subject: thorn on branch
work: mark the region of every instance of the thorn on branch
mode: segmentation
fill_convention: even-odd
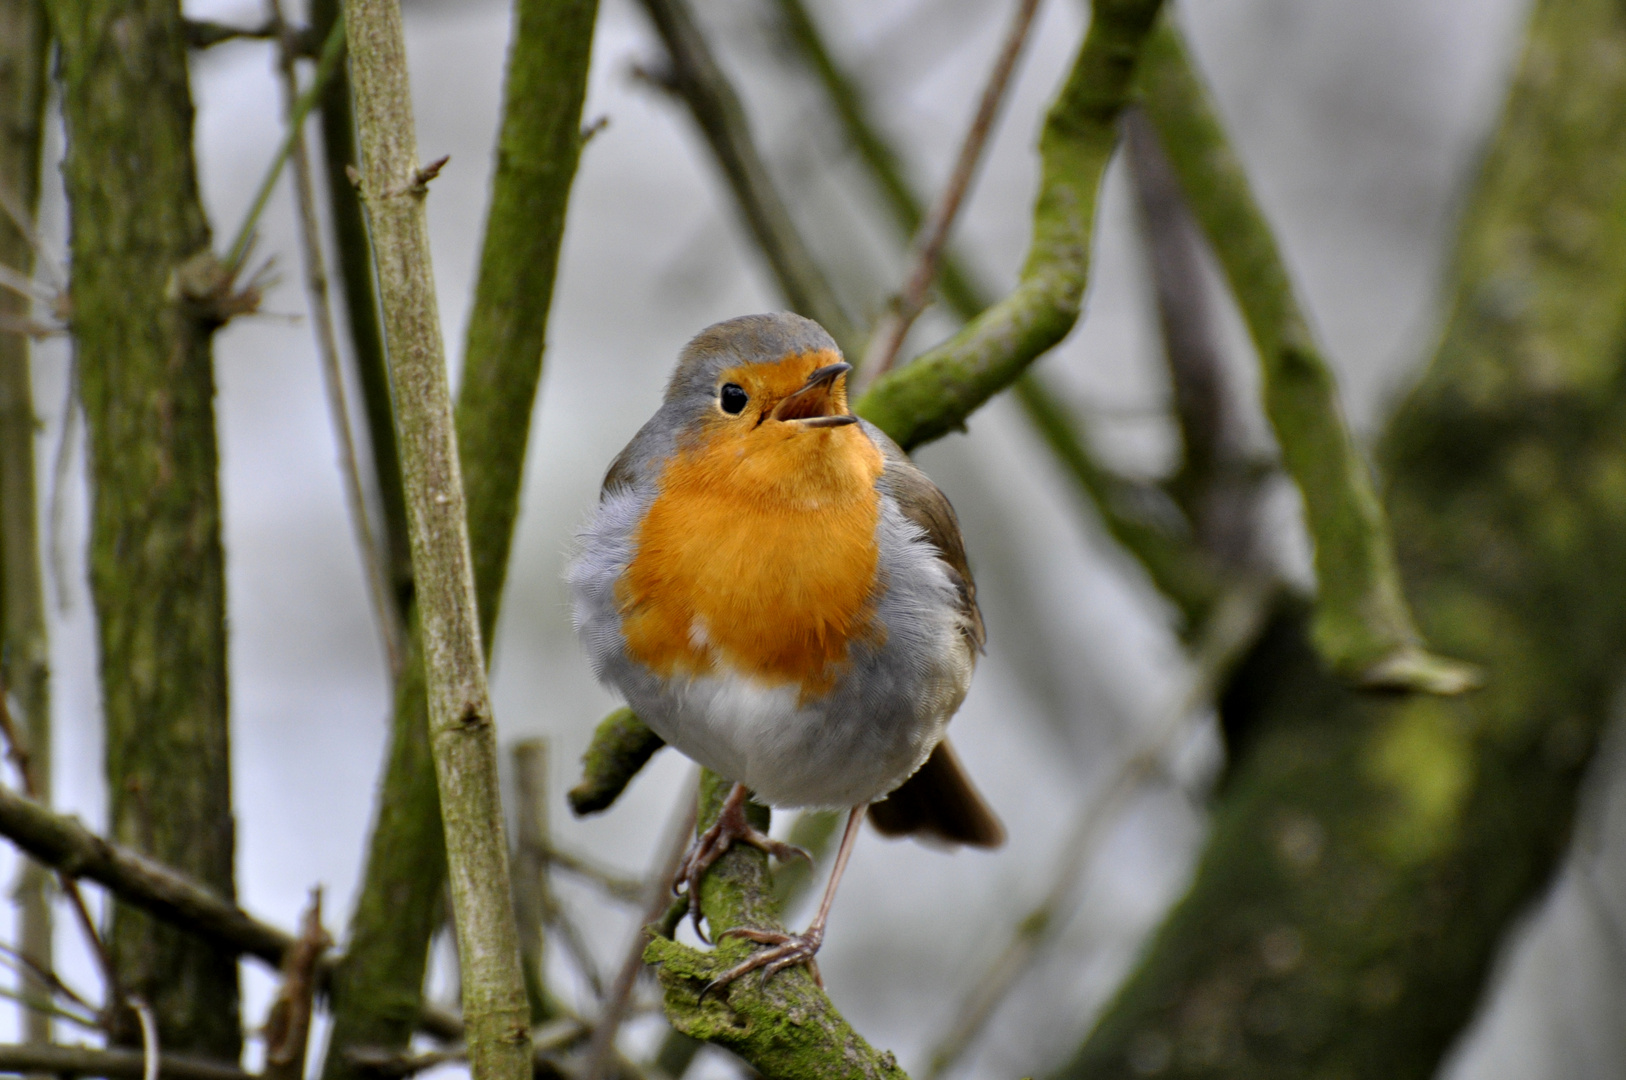
[[[206,249],[191,257],[173,271],[169,285],[169,296],[188,303],[195,318],[211,328],[217,328],[240,316],[258,314],[264,294],[279,281],[272,272],[275,262],[274,257],[266,260],[239,286],[240,273],[247,261],[248,249],[235,264],[223,263],[213,252]]]
[[[583,147],[600,133],[609,127],[610,119],[608,115],[601,115],[590,122],[581,129],[580,136]]]
[[[427,194],[429,183],[437,177],[450,159],[450,155],[443,156],[422,166],[415,171],[407,184],[386,193],[386,198],[393,198],[403,195],[422,197]],[[353,182],[359,183],[359,179],[352,175]],[[353,172],[353,167],[349,167],[349,171]]]

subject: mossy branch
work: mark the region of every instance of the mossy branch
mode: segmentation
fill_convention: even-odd
[[[186,36],[178,1],[131,5],[109,0],[53,0],[47,5],[56,41],[68,146],[63,171],[70,212],[72,324],[87,435],[91,496],[90,580],[96,608],[112,835],[190,873],[229,899],[234,892],[234,834],[230,777],[226,613],[212,351],[212,336],[230,312],[230,281],[210,252],[210,233],[197,186]],[[164,1047],[236,1059],[241,1043],[236,959],[123,905],[115,905],[108,940],[122,988],[153,1006]],[[135,1042],[137,1032],[125,1029],[120,1041]]]
[[[1265,412],[1275,430],[1285,466],[1299,488],[1314,547],[1318,586],[1313,635],[1318,650],[1334,670],[1364,685],[1451,694],[1471,688],[1478,679],[1469,667],[1429,654],[1402,591],[1388,526],[1369,472],[1345,424],[1333,375],[1300,307],[1274,237],[1171,20],[1164,19],[1146,45],[1137,79],[1143,100],[1193,210],[1204,229],[1231,286],[1256,347],[1261,366]]]
[[[546,327],[568,196],[581,147],[580,123],[596,0],[520,0],[516,7],[496,174],[455,422],[462,474],[467,483],[468,524],[483,643],[493,639],[524,469],[530,422],[542,369]],[[349,929],[349,946],[335,994],[335,1027],[323,1074],[329,1080],[357,1075],[342,1048],[357,1045],[402,1050],[411,1034],[445,873],[440,811],[427,737],[427,707],[421,651],[415,647],[398,687],[391,743],[362,891]]]
[[[1093,508],[1109,535],[1142,564],[1155,586],[1180,608],[1184,629],[1195,632],[1217,594],[1213,571],[1198,546],[1160,526],[1146,510],[1146,503],[1162,496],[1119,478],[1094,460],[1081,424],[1037,374],[1029,370],[1015,382],[1016,398],[1049,450]],[[921,202],[905,175],[897,151],[879,130],[856,83],[833,56],[802,0],[775,0],[785,32],[819,82],[843,131],[870,175],[904,240],[915,235],[925,217]],[[989,307],[991,300],[960,257],[950,249],[941,259],[937,284],[945,303],[962,322],[969,322]]]
[[[1446,324],[1432,362],[1389,426],[1381,446],[1389,517],[1420,622],[1434,642],[1491,673],[1483,690],[1458,697],[1364,694],[1328,674],[1307,640],[1307,612],[1284,611],[1235,673],[1220,709],[1229,763],[1190,889],[1162,924],[1086,1043],[1057,1077],[1286,1080],[1318,1075],[1368,1079],[1433,1076],[1477,1012],[1508,935],[1547,891],[1571,841],[1577,800],[1601,731],[1618,716],[1618,674],[1626,657],[1626,502],[1626,381],[1626,67],[1626,12],[1609,0],[1542,0],[1534,5],[1522,59],[1461,226]]]
[[[726,1047],[765,1076],[780,1080],[835,1080],[839,1078],[905,1080],[891,1052],[877,1052],[844,1021],[804,967],[787,968],[765,983],[753,973],[700,1000],[700,992],[711,979],[745,958],[756,946],[736,938],[718,938],[724,931],[737,927],[782,930],[766,854],[748,845],[737,844],[710,869],[701,882],[701,907],[717,947],[708,953],[692,949],[666,937],[652,936],[644,960],[657,967],[668,1020],[682,1034]],[[702,777],[699,829],[713,823],[732,783],[707,771]],[[750,813],[757,828],[768,828],[768,809],[753,804]]]
[[[583,757],[583,779],[568,792],[568,800],[574,813],[579,816],[596,813],[608,808],[653,755],[665,745],[664,740],[645,725],[630,708],[623,707],[609,714],[598,726]]]
[[[420,639],[429,707],[429,735],[436,770],[462,972],[462,1001],[471,1071],[476,1080],[524,1080],[531,1071],[529,1008],[520,963],[497,771],[495,727],[486,680],[462,478],[429,251],[425,195],[438,165],[425,167],[418,159],[400,9],[396,0],[351,0],[344,12],[362,156],[362,189],[375,250],[408,512]]]
[[[495,633],[523,480],[531,417],[542,372],[547,327],[570,190],[584,142],[581,119],[598,0],[523,0],[515,5],[514,35],[508,62],[503,119],[496,150],[496,166],[456,408],[461,467],[467,492],[481,625],[488,653]]]
[[[1041,177],[1029,250],[1017,287],[949,340],[882,378],[857,402],[854,411],[873,421],[907,449],[962,427],[973,410],[1014,381],[1029,364],[1068,335],[1078,317],[1088,275],[1091,235],[1099,183],[1117,138],[1116,119],[1128,99],[1135,61],[1161,6],[1161,0],[1103,0],[1094,5],[1090,27],[1067,82],[1050,111],[1040,138]]]

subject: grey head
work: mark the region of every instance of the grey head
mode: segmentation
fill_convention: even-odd
[[[770,362],[785,357],[827,350],[839,354],[839,347],[817,322],[791,312],[777,312],[737,317],[714,324],[699,332],[684,348],[665,395],[667,404],[698,398],[708,400],[715,395],[717,376],[725,369],[743,364]]]
[[[684,346],[660,407],[612,464],[604,480],[603,492],[641,482],[652,485],[662,464],[671,454],[685,422],[711,407],[718,393],[717,378],[726,369],[745,364],[758,364],[825,350],[841,355],[837,344],[818,323],[789,311],[736,317],[706,327]]]

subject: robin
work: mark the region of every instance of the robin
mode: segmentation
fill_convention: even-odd
[[[967,691],[985,634],[956,516],[947,498],[886,434],[848,411],[845,380],[851,369],[820,325],[791,313],[739,317],[706,328],[684,347],[660,408],[612,463],[569,575],[577,627],[599,679],[617,690],[650,728],[693,760],[735,782],[717,820],[689,850],[676,881],[694,899],[704,870],[738,840],[785,859],[807,853],[767,837],[746,822],[750,794],[774,807],[850,808],[840,847],[816,916],[802,935],[745,928],[728,932],[767,946],[713,982],[715,988],[761,967],[763,978],[804,961],[813,973],[832,901],[865,813],[882,834],[985,847],[1001,845],[1005,830],[967,777],[944,733]]]

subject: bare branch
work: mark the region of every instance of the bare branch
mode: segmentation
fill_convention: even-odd
[[[148,1074],[148,1065],[144,1053],[134,1050],[100,1050],[87,1047],[31,1044],[27,1045],[0,1045],[0,1074],[48,1074],[60,1077],[105,1077],[111,1080],[142,1080]],[[237,1067],[206,1059],[176,1054],[161,1054],[156,1060],[156,1075],[164,1080],[254,1080],[253,1075]]]
[[[272,1007],[265,1034],[266,1046],[263,1080],[303,1080],[315,996],[319,982],[319,962],[332,943],[321,923],[321,889],[313,889],[310,903],[305,913],[299,938],[285,956],[283,967],[283,981]]]
[[[644,955],[648,940],[647,924],[656,921],[670,905],[676,872],[695,831],[698,789],[694,783],[684,783],[676,810],[668,821],[668,835],[658,849],[660,853],[647,882],[643,916],[635,930],[610,993],[600,1012],[582,1073],[584,1080],[604,1080],[613,1059],[616,1035],[625,1017],[634,986],[645,965]]]
[[[422,184],[401,185],[420,176],[400,7],[394,0],[355,0],[344,8],[363,164],[363,193],[373,234],[403,469],[429,711],[429,731],[438,785],[461,958],[463,1013],[474,1080],[526,1080],[532,1069],[528,1004],[521,967],[498,782],[494,722],[486,679],[466,504],[432,272]]]
[[[272,24],[281,29],[278,64],[284,91],[284,106],[291,139],[290,150],[308,302],[338,450],[348,512],[361,556],[374,616],[393,678],[398,680],[402,671],[404,627],[391,597],[385,555],[373,533],[350,416],[328,288],[328,278],[316,206],[309,158],[303,132],[305,116],[321,90],[323,74],[319,71],[302,113],[291,31],[284,22],[279,0],[271,0]]]
[[[913,266],[904,287],[872,334],[860,369],[866,385],[891,368],[912,325],[926,307],[928,290],[938,274],[948,237],[977,170],[1038,6],[1038,0],[1020,0],[962,145],[951,177],[912,244]]]
[[[686,0],[640,0],[668,51],[670,68],[661,74],[658,83],[683,99],[724,174],[743,218],[790,307],[820,323],[848,355],[858,355],[859,335],[830,282],[814,258],[777,189],[751,135],[749,121],[738,96],[713,55]]]

